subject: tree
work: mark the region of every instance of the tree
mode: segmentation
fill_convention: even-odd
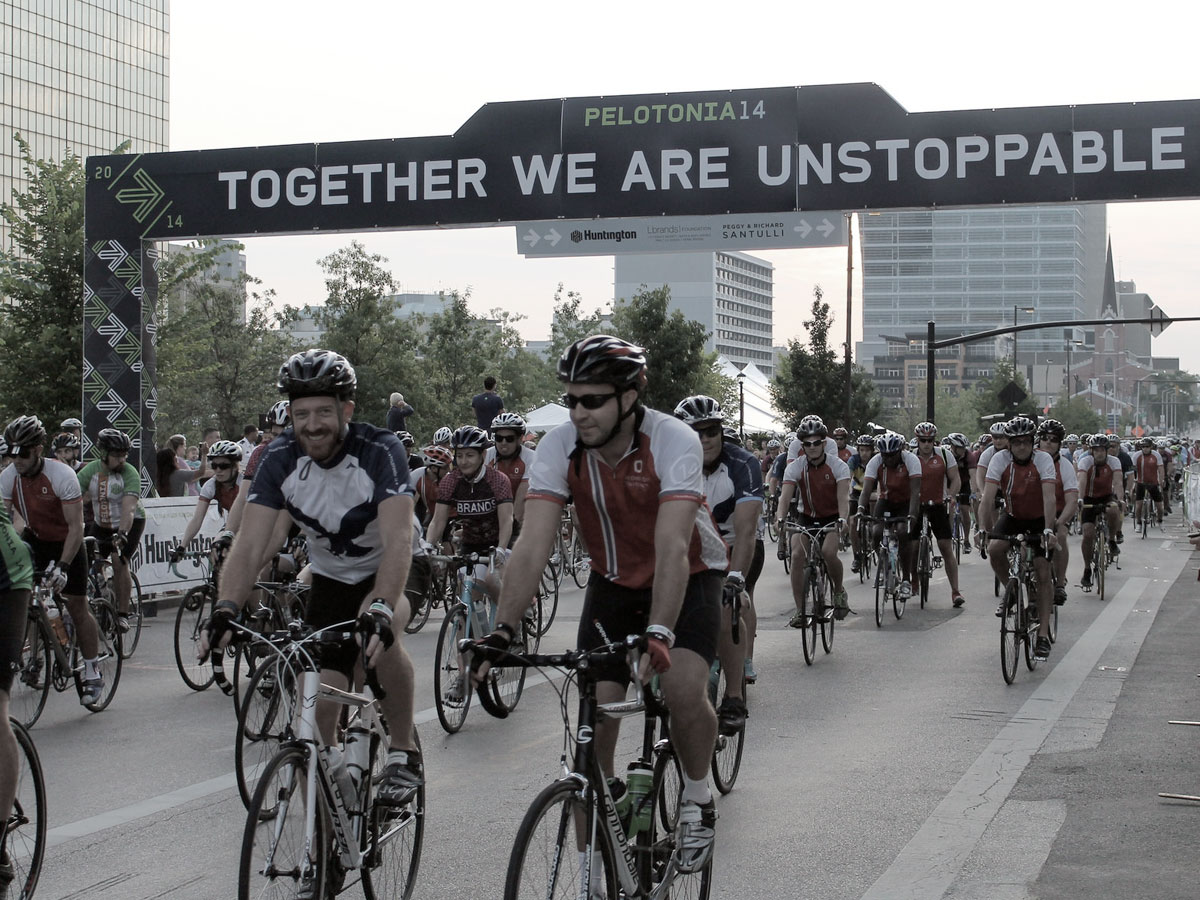
[[[1042,413],[1029,393],[1029,388],[1022,373],[1014,371],[1011,359],[998,359],[992,376],[977,383],[976,390],[980,396],[979,405],[980,415],[988,415],[1003,413],[1009,417],[1019,414],[1038,418]],[[999,398],[999,394],[1005,389],[1010,382],[1015,382],[1020,389],[1026,393],[1026,398],[1016,405],[1006,404]]]
[[[583,298],[578,292],[569,291],[564,295],[564,286],[560,282],[555,292],[551,331],[551,342],[548,354],[549,361],[553,364],[559,359],[566,348],[576,341],[596,333],[602,333],[602,322],[604,315],[598,307],[589,315],[581,314]]]
[[[736,398],[736,388],[731,378],[721,375],[716,366],[716,354],[706,352],[705,348],[709,335],[700,323],[687,319],[679,309],[667,314],[671,291],[667,285],[651,290],[644,285],[629,299],[622,299],[615,306],[612,317],[614,335],[644,347],[647,351],[648,384],[642,398],[646,406],[669,412],[685,397],[695,394],[706,394],[720,400],[728,409],[731,396]]]
[[[279,397],[275,384],[279,366],[296,347],[284,326],[295,311],[271,312],[271,292],[246,294],[246,287],[260,283],[246,275],[242,287],[223,284],[194,273],[195,265],[189,265],[190,277],[176,278],[170,275],[159,293],[159,327],[157,341],[159,404],[157,416],[160,435],[178,432],[198,436],[201,430],[215,424],[226,439],[240,437],[244,425],[254,423]],[[186,287],[186,301],[179,298]]]
[[[1061,422],[1068,433],[1085,434],[1104,430],[1103,418],[1092,409],[1086,400],[1081,397],[1069,397],[1065,388],[1057,398],[1049,415]]]
[[[823,291],[817,284],[813,289],[812,317],[803,323],[808,335],[807,343],[797,339],[788,340],[787,351],[771,383],[771,392],[774,404],[786,420],[794,423],[804,416],[811,414],[819,415],[831,430],[839,425],[862,430],[868,421],[876,421],[882,414],[882,401],[868,373],[860,366],[853,366],[851,372],[851,408],[850,422],[846,423],[846,386],[843,366],[828,342],[833,322],[829,305],[823,301]]]
[[[9,227],[12,248],[0,248],[0,294],[10,302],[0,305],[0,347],[7,365],[0,367],[0,413],[5,423],[20,414],[35,414],[54,427],[65,417],[81,415],[83,344],[84,199],[86,179],[81,159],[68,149],[61,163],[33,157],[28,143],[18,134],[14,138],[20,149],[28,188],[14,193],[13,202],[0,204],[0,215]],[[113,152],[125,152],[127,142]]]
[[[416,364],[417,332],[410,323],[397,318],[392,295],[396,287],[394,278],[382,265],[388,261],[379,254],[369,254],[361,243],[353,240],[349,246],[319,260],[318,265],[326,274],[327,303],[314,316],[318,327],[323,329],[325,347],[344,355],[355,368],[358,379],[356,419],[381,425],[385,423],[390,394],[404,386],[416,385],[422,376]]]
[[[971,440],[980,433],[981,428],[979,403],[982,397],[974,390],[959,391],[952,394],[948,387],[936,387],[934,421],[941,437],[954,432],[961,432]],[[882,415],[882,423],[904,435],[911,436],[917,424],[928,419],[922,392],[920,404],[913,403],[908,406],[886,410]]]

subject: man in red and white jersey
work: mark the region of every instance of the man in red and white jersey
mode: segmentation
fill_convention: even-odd
[[[1125,505],[1127,495],[1121,460],[1114,455],[1110,455],[1108,437],[1104,434],[1097,434],[1090,437],[1088,453],[1079,457],[1077,472],[1081,504],[1082,552],[1084,570],[1080,585],[1087,591],[1092,587],[1092,559],[1096,516],[1102,513],[1106,518],[1109,530],[1109,551],[1114,558],[1119,552],[1115,537],[1120,520],[1120,511]]]
[[[1037,587],[1039,629],[1034,654],[1038,660],[1047,660],[1051,647],[1049,632],[1052,597],[1050,568],[1046,553],[1056,547],[1056,535],[1054,531],[1056,468],[1050,454],[1033,448],[1035,425],[1028,417],[1018,416],[1007,422],[1008,449],[997,452],[989,463],[980,510],[984,531],[996,535],[1030,534],[1034,541],[1034,565]],[[1007,542],[993,539],[987,548],[994,574],[1002,585],[1008,580]],[[996,519],[995,500],[1000,489],[1004,494],[1004,511]],[[997,617],[1005,615],[1005,603],[1003,599],[997,610]]]
[[[31,547],[35,572],[40,572],[42,581],[64,597],[77,634],[84,665],[80,702],[85,706],[95,703],[103,696],[103,675],[99,663],[99,628],[86,602],[87,562],[82,542],[84,534],[82,492],[78,477],[71,467],[55,459],[45,459],[43,454],[46,431],[36,416],[21,416],[9,423],[3,436],[14,463],[0,472],[0,495],[9,513],[15,508],[26,525],[22,537]]]
[[[487,449],[483,463],[489,468],[498,470],[509,479],[513,500],[513,541],[519,536],[529,482],[529,470],[536,459],[536,450],[522,444],[527,428],[524,419],[516,413],[502,412],[493,419],[491,426],[493,445]]]
[[[914,433],[918,442],[916,454],[922,469],[919,518],[913,530],[914,535],[919,535],[923,521],[927,519],[945,568],[950,588],[953,608],[960,608],[966,603],[959,586],[957,562],[953,553],[951,526],[947,504],[950,498],[956,498],[960,490],[959,466],[952,453],[936,444],[938,429],[932,422],[922,422],[916,426]]]
[[[848,597],[843,584],[843,567],[838,555],[839,536],[847,521],[851,475],[849,468],[841,459],[828,453],[826,428],[815,415],[805,418],[797,432],[804,454],[788,465],[784,474],[777,514],[782,552],[788,544],[785,521],[793,496],[797,497],[800,525],[814,529],[837,525],[823,536],[820,548],[829,575],[833,582],[834,615],[840,620],[849,613]],[[807,620],[801,608],[807,588],[807,562],[809,539],[798,532],[791,541],[791,560],[790,579],[796,610],[789,622],[790,627],[804,628]]]
[[[672,732],[683,774],[676,861],[683,871],[698,871],[711,859],[716,812],[706,779],[717,732],[717,717],[707,698],[708,672],[717,653],[723,580],[728,564],[728,550],[705,503],[702,445],[695,431],[678,418],[644,407],[639,399],[646,382],[645,350],[614,337],[598,334],[570,345],[557,364],[558,379],[566,384],[570,421],[548,432],[539,443],[526,501],[525,522],[503,584],[495,631],[484,640],[488,646],[506,648],[513,639],[551,553],[567,500],[573,497],[578,523],[590,552],[592,569],[580,621],[577,644],[585,649],[643,632],[649,641],[639,677],[645,680],[657,671],[672,714]],[[604,666],[596,697],[602,704],[623,699],[631,675],[625,663]],[[595,732],[597,755],[605,775],[612,778],[619,721],[603,718]],[[476,679],[489,667],[478,665]]]
[[[1057,541],[1053,562],[1055,581],[1053,596],[1054,603],[1061,606],[1066,600],[1066,575],[1069,562],[1068,527],[1077,510],[1079,494],[1077,474],[1071,454],[1061,452],[1066,432],[1062,423],[1054,419],[1045,419],[1039,423],[1037,430],[1038,448],[1048,453],[1054,462],[1056,473],[1055,496],[1055,520],[1053,526]]]
[[[842,426],[834,429],[832,435],[838,448],[837,452],[837,456],[843,463],[848,463],[849,459],[854,455],[854,451],[847,445],[849,434],[848,430]]]
[[[864,486],[860,496],[859,513],[868,515],[870,498],[878,484],[880,495],[874,507],[874,515],[878,518],[888,515],[896,525],[895,532],[900,542],[901,582],[898,589],[900,596],[905,599],[912,595],[911,580],[916,549],[912,539],[916,529],[910,526],[918,520],[922,480],[922,466],[916,455],[906,450],[903,436],[895,432],[886,432],[876,439],[878,453],[870,459],[864,474]],[[878,523],[873,528],[874,540],[877,545],[882,540],[882,524]]]
[[[1158,521],[1162,521],[1164,514],[1163,489],[1165,481],[1165,465],[1162,457],[1156,448],[1154,438],[1146,437],[1140,441],[1139,450],[1133,454],[1133,461],[1136,478],[1135,507],[1135,523],[1140,528],[1143,514],[1149,515],[1149,511],[1144,509],[1144,498],[1148,494],[1157,507]]]

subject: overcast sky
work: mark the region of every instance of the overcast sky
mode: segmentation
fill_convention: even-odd
[[[877,82],[910,112],[980,108],[1191,99],[1199,97],[1192,4],[1039,3],[965,4],[961,2],[820,4],[780,3],[493,3],[273,2],[178,1],[171,5],[171,150],[449,135],[486,102],[565,97],[863,82]],[[517,254],[513,227],[357,235],[370,252],[382,254],[403,291],[471,290],[476,311],[499,307],[525,314],[525,338],[548,338],[552,298],[558,282],[583,294],[586,307],[601,306],[612,300],[612,257],[527,260]],[[1109,204],[1107,218],[1119,278],[1133,280],[1171,315],[1197,315],[1199,201]],[[756,252],[775,263],[775,343],[800,335],[814,284],[821,284],[835,309],[837,336],[844,336],[846,251],[837,249]],[[317,259],[348,244],[352,235],[247,239],[248,269],[289,304],[321,302],[325,294]],[[1177,323],[1154,343],[1155,355],[1180,356],[1184,367],[1200,373],[1199,323]]]

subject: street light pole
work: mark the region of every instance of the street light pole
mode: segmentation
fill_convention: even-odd
[[[739,435],[743,444],[745,443],[744,424],[744,384],[746,376],[744,371],[740,371],[736,377],[738,383],[739,393]]]

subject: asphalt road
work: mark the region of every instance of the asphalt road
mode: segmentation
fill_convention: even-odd
[[[930,606],[874,625],[873,592],[851,581],[851,604],[860,613],[838,624],[833,652],[805,666],[797,633],[785,625],[792,604],[782,566],[770,558],[756,595],[760,621],[745,759],[735,791],[720,800],[714,896],[756,898],[1064,898],[1195,897],[1194,849],[1200,836],[1200,804],[1160,800],[1157,791],[1200,793],[1196,729],[1167,725],[1167,718],[1200,719],[1196,693],[1197,590],[1181,530],[1173,525],[1144,542],[1130,537],[1104,604],[1073,587],[1051,660],[1031,673],[1022,666],[1012,687],[1002,681],[990,569],[973,554],[963,568],[967,607],[953,611],[944,577],[938,573]],[[48,777],[51,841],[37,897],[142,900],[232,897],[245,814],[233,778],[234,715],[231,701],[213,690],[195,694],[182,684],[172,658],[172,619],[151,620],[109,711],[89,715],[71,694],[53,695],[33,733]],[[562,737],[557,695],[547,683],[530,686],[511,719],[496,721],[474,706],[461,733],[446,737],[432,712],[432,671],[439,617],[406,641],[419,673],[417,704],[429,783],[425,847],[416,895],[423,898],[499,898],[514,830],[535,792],[559,774]],[[582,596],[572,585],[544,650],[571,645]],[[625,728],[620,751],[632,753],[640,728]]]

